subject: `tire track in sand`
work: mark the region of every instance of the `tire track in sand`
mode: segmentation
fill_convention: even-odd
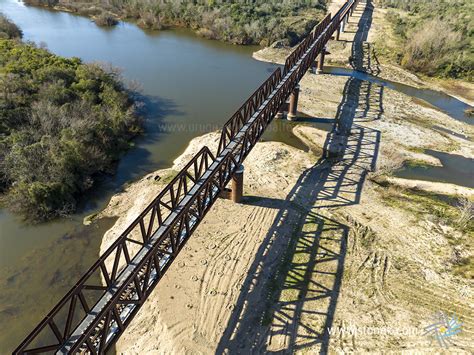
[[[198,337],[205,339],[211,344],[215,344],[221,336],[227,323],[237,298],[243,285],[242,284],[258,248],[263,238],[267,233],[275,217],[276,210],[255,206],[231,206],[245,221],[236,232],[225,235],[211,243],[216,243],[217,247],[209,251],[206,261],[201,272],[201,282],[199,296],[199,305],[196,311],[195,327],[198,331]],[[221,222],[220,228],[224,227]]]

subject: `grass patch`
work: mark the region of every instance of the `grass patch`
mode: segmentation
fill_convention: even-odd
[[[165,185],[169,184],[178,174],[180,172],[172,169],[168,169],[164,174],[160,176],[160,179],[155,179],[155,182],[164,185]]]
[[[401,122],[408,122],[418,126],[430,129],[433,129],[433,126],[436,124],[432,121],[427,119],[421,118],[417,116],[408,115],[401,120]]]
[[[452,227],[456,231],[460,234],[444,234],[453,251],[457,248],[464,251],[469,251],[474,250],[474,223],[472,201],[454,196],[437,194],[415,189],[407,189],[396,187],[392,185],[382,189],[381,196],[387,205],[410,212],[419,220],[428,219],[434,224]],[[474,268],[472,255],[454,258],[451,263],[454,274],[468,278],[473,278],[473,272]]]
[[[450,135],[444,132],[437,130],[437,133],[444,137],[444,138],[448,140],[448,142],[443,148],[443,146],[436,149],[436,150],[448,152],[451,152],[459,150],[461,147],[461,143],[460,143],[456,140],[452,139]]]
[[[276,269],[275,273],[266,286],[267,288],[267,302],[265,312],[261,322],[262,325],[267,326],[271,324],[273,317],[273,308],[276,303],[283,299],[286,300],[293,300],[297,299],[297,290],[285,289],[285,282],[288,277],[288,273],[291,269],[293,259],[295,255],[295,252],[301,231],[302,225],[304,226],[304,221],[300,221],[296,223],[289,234],[291,236],[286,249]]]
[[[92,223],[96,218],[99,213],[97,212],[98,213],[93,213],[84,217],[83,222],[84,225],[88,225],[92,224]]]
[[[404,146],[404,148],[411,152],[424,154],[425,152],[425,148],[409,146]]]
[[[404,162],[404,167],[407,168],[421,168],[426,169],[434,167],[434,166],[422,160],[416,159],[409,159]]]
[[[419,218],[422,218],[428,214],[442,219],[445,224],[454,226],[454,222],[459,215],[456,211],[456,208],[453,206],[456,200],[455,197],[444,196],[428,192],[421,190],[398,187],[391,184],[385,179],[385,184],[381,185],[386,187],[382,192],[382,198],[389,206],[409,211]]]
[[[473,256],[469,256],[461,259],[457,262],[454,265],[454,273],[455,275],[463,277],[467,279],[474,279],[474,258]]]

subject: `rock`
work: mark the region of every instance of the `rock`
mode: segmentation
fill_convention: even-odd
[[[274,42],[270,45],[270,48],[273,48],[278,49],[283,48],[287,46],[287,44],[285,40],[278,40]]]

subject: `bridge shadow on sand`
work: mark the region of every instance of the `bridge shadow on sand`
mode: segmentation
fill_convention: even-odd
[[[332,326],[341,286],[350,227],[332,213],[333,209],[359,203],[367,173],[375,169],[380,140],[380,132],[360,125],[364,122],[380,119],[383,112],[382,100],[383,86],[369,86],[359,79],[349,78],[344,88],[343,97],[336,114],[334,125],[325,142],[323,155],[314,166],[304,171],[293,188],[284,200],[269,199],[257,197],[246,197],[244,203],[279,209],[275,220],[261,244],[245,279],[236,303],[216,350],[216,354],[289,353],[306,349],[324,354],[328,352],[330,337],[328,330]],[[357,55],[363,55],[364,46],[357,50]],[[368,31],[367,26],[359,26],[359,31]]]
[[[356,29],[351,50],[351,56],[349,61],[354,70],[365,72],[375,76],[381,73],[380,64],[370,42],[367,42],[369,32],[372,22],[374,7],[371,0],[366,0],[365,4],[361,2],[359,8],[355,10],[353,20],[348,22],[348,29],[352,28],[356,25]]]

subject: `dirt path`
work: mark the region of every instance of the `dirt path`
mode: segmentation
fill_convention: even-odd
[[[422,334],[436,312],[455,313],[464,321],[462,333],[453,338],[452,348],[458,353],[472,353],[474,309],[472,270],[467,267],[472,259],[472,225],[461,225],[459,210],[438,196],[381,181],[385,174],[409,158],[440,163],[419,152],[419,147],[458,152],[473,157],[473,148],[470,142],[436,131],[433,123],[456,131],[472,129],[435,110],[419,105],[402,94],[350,78],[308,74],[303,78],[300,110],[309,115],[308,123],[324,121],[333,125],[330,133],[302,124],[295,128],[295,134],[313,150],[306,152],[275,142],[258,143],[245,162],[245,196],[241,205],[225,200],[218,201],[116,345],[117,353],[196,354],[243,354],[277,352],[286,353],[378,353],[382,352],[437,353],[443,352],[435,340]],[[130,221],[166,183],[168,177],[205,143],[214,150],[219,134],[213,133],[194,140],[172,169],[151,174],[114,197],[102,216],[118,215],[119,220],[103,239],[102,251],[109,245]],[[353,43],[354,65],[371,70],[379,70],[370,57],[371,12],[361,3],[350,23],[349,30],[359,40]],[[363,326],[378,330],[382,334],[365,333]],[[355,326],[360,332],[345,331]],[[345,39],[352,42],[349,31]]]

